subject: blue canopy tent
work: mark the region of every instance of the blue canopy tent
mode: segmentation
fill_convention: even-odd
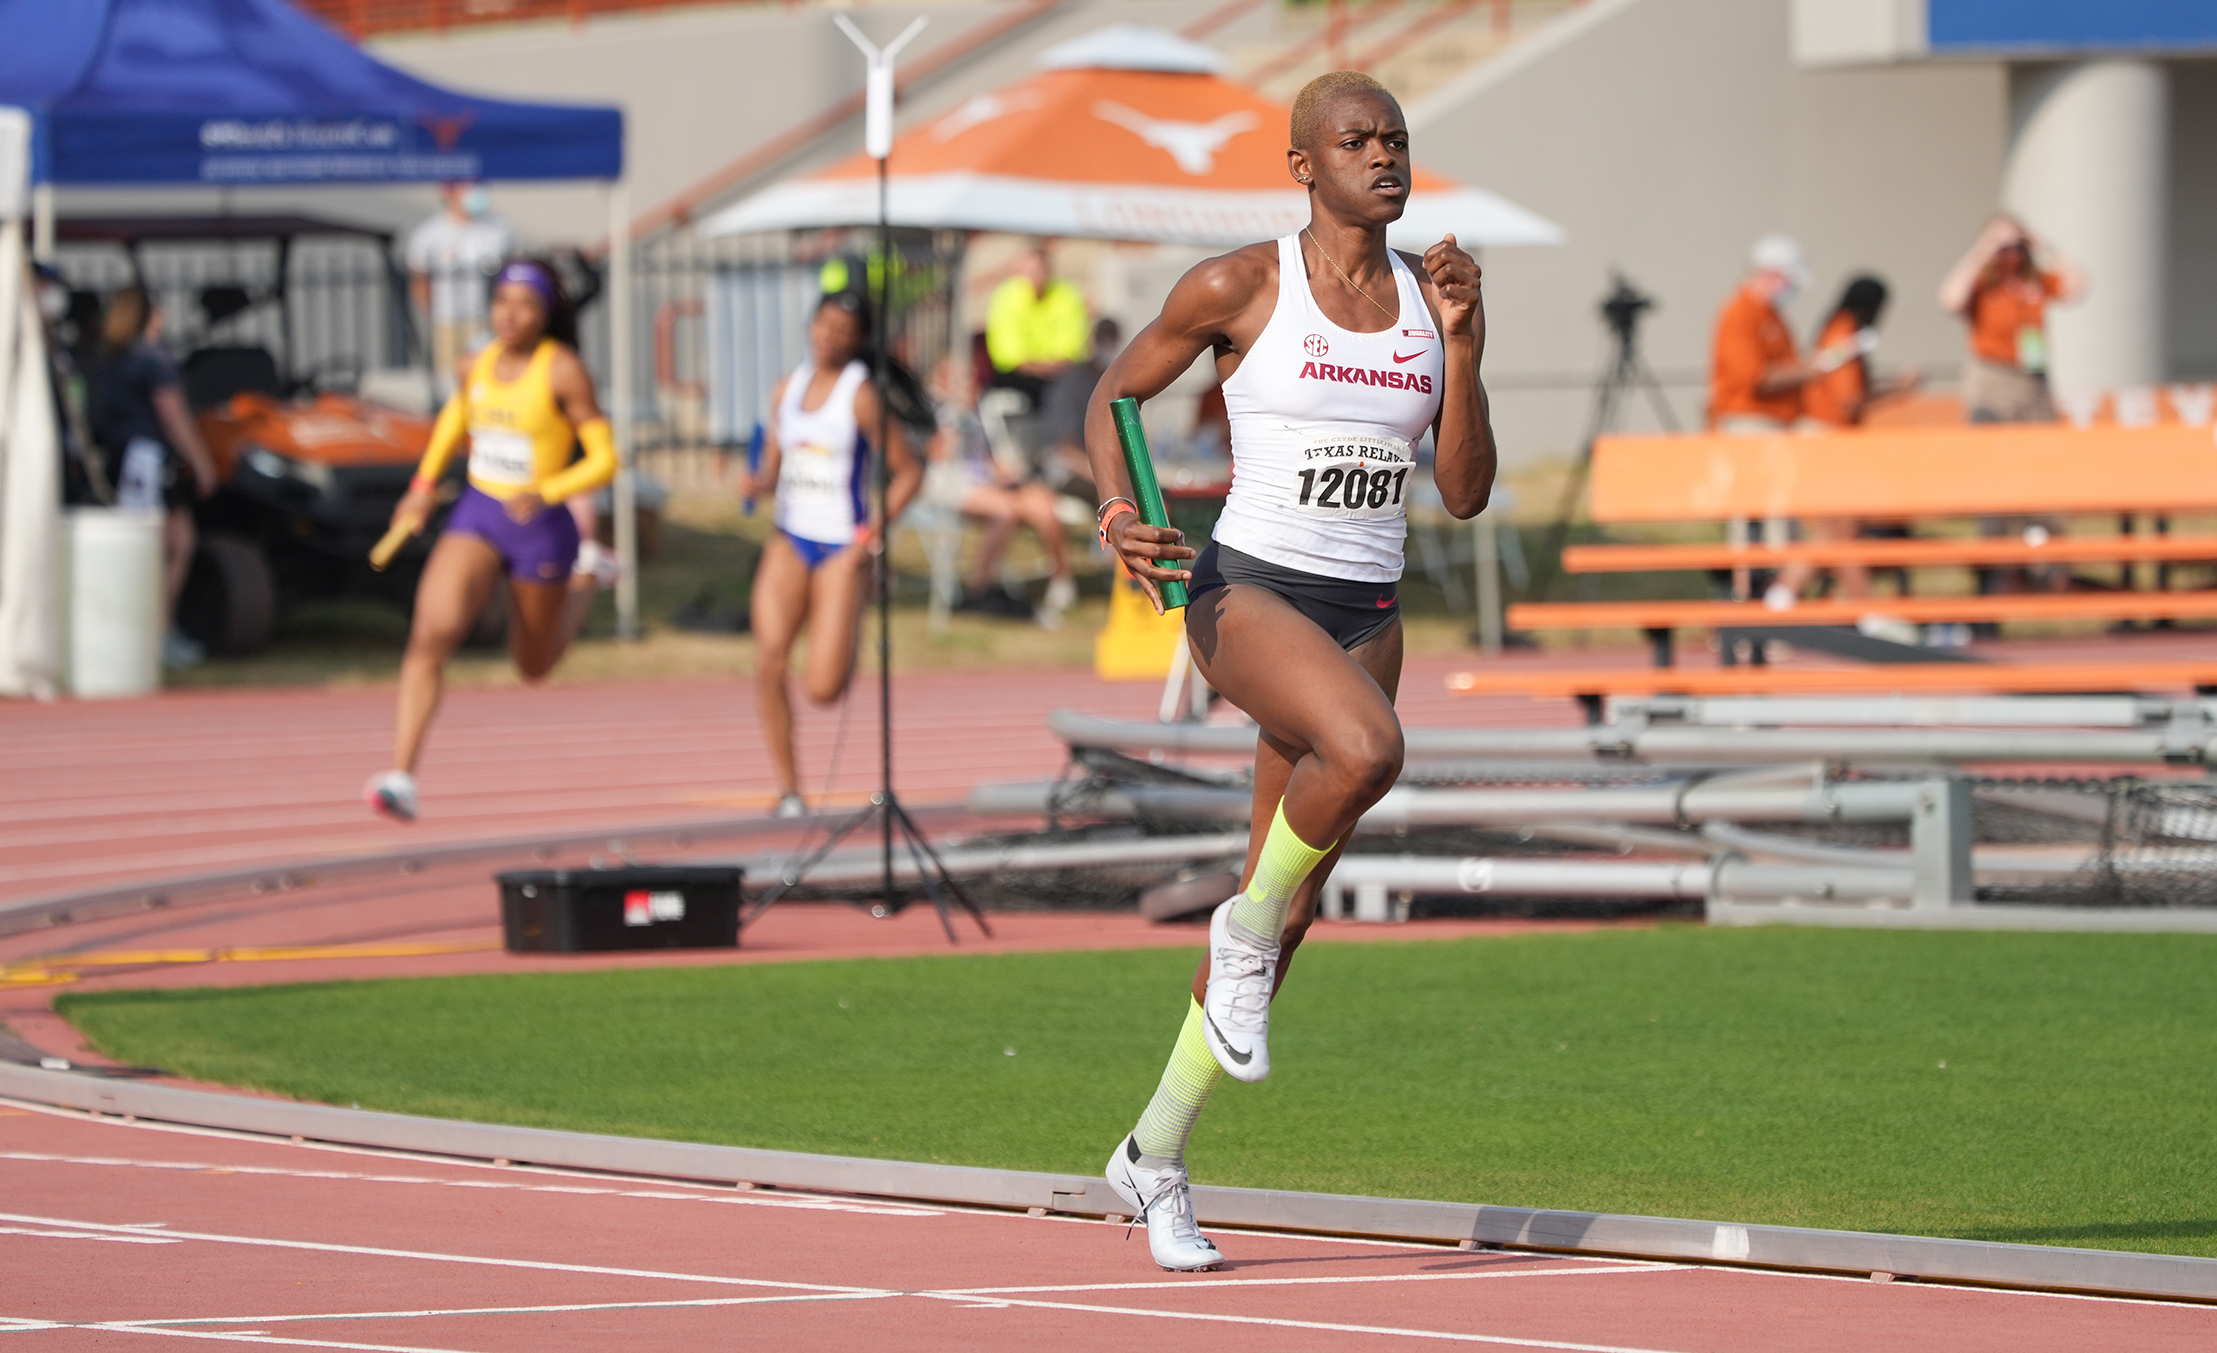
[[[623,119],[619,109],[510,102],[452,92],[385,65],[282,0],[0,0],[0,101],[29,113],[35,250],[52,249],[52,188],[146,186],[261,187],[466,180],[605,180],[610,190],[611,404],[623,466],[616,488],[617,545],[626,565],[618,597],[620,627],[630,634],[635,616],[629,435],[631,422],[629,214],[622,185]]]
[[[0,102],[24,107],[33,118],[32,181],[65,185],[276,184],[455,180],[618,179],[622,169],[622,114],[616,109],[516,103],[458,94],[388,67],[280,0],[0,0]]]

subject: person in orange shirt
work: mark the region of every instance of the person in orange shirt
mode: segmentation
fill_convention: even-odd
[[[1766,435],[1788,431],[1802,415],[1802,388],[1813,373],[1802,363],[1782,312],[1809,282],[1809,271],[1800,245],[1790,237],[1773,234],[1758,240],[1751,254],[1752,271],[1720,311],[1714,333],[1708,426],[1726,435]],[[1742,567],[1730,573],[1730,594],[1743,598],[1762,583],[1762,573]],[[1743,548],[1751,539],[1751,523],[1743,517],[1728,521],[1728,541]],[[1754,527],[1753,539],[1767,530],[1773,539],[1784,541],[1788,525],[1782,519]]]
[[[1962,384],[1965,404],[1971,422],[2051,422],[2056,416],[2048,385],[2049,356],[2044,314],[2049,301],[2076,301],[2085,291],[2084,273],[2011,217],[1996,216],[1943,281],[1938,295],[1943,309],[1964,319],[1970,327],[1971,358]]]
[[[1877,345],[1877,327],[1890,294],[1884,281],[1874,276],[1860,274],[1850,280],[1836,306],[1819,331],[1811,364],[1814,374],[1803,388],[1804,420],[1812,431],[1833,431],[1859,425],[1872,404],[1916,388],[1922,379],[1913,370],[1876,383],[1871,378],[1868,357]]]
[[[1799,244],[1788,236],[1770,234],[1757,242],[1752,255],[1753,270],[1719,312],[1713,344],[1709,423],[1719,433],[1752,435],[1787,431],[1802,414],[1802,389],[1815,372],[1802,363],[1782,312],[1809,282],[1809,271]]]
[[[1916,388],[1921,378],[1913,371],[1874,383],[1867,358],[1877,345],[1877,326],[1889,296],[1884,281],[1868,274],[1851,278],[1833,311],[1818,332],[1810,365],[1813,374],[1802,388],[1803,415],[1799,425],[1803,431],[1832,432],[1859,426],[1872,403]],[[1803,537],[1813,541],[1843,541],[1856,539],[1865,523],[1837,518],[1803,522]],[[1870,569],[1861,565],[1840,565],[1831,570],[1842,597],[1859,599],[1872,596]],[[1819,570],[1798,563],[1783,570],[1767,598],[1794,599]]]

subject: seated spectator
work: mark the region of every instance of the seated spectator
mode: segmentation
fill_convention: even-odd
[[[930,502],[983,523],[986,530],[957,611],[1035,618],[1044,626],[1053,629],[1077,598],[1066,530],[1056,515],[1056,494],[1037,480],[1014,480],[1004,477],[989,450],[978,417],[963,397],[963,381],[951,356],[934,368],[931,390],[940,428],[929,444],[923,495]],[[1035,612],[997,582],[1000,563],[1019,526],[1031,526],[1049,557],[1051,575],[1043,604]]]
[[[1080,292],[1068,282],[1052,279],[1046,248],[1036,245],[1019,256],[1014,274],[1002,282],[990,296],[986,326],[986,342],[993,368],[992,387],[1021,391],[1027,401],[1027,411],[1040,408],[1048,382],[1088,356],[1087,306]]]
[[[2085,293],[2084,273],[2010,217],[1998,216],[1988,224],[1972,247],[1943,280],[1939,295],[1942,308],[1968,322],[1971,352],[1962,390],[1971,422],[2053,422],[2056,415],[2048,383],[2049,356],[2044,314],[2048,301],[2073,301]],[[2045,254],[2048,266],[2042,269],[2038,256]]]
[[[1090,515],[1096,498],[1092,481],[1092,471],[1084,446],[1086,412],[1095,387],[1120,347],[1120,327],[1114,319],[1103,317],[1093,325],[1090,357],[1069,367],[1048,384],[1041,412],[1050,451],[1042,467],[1042,477],[1051,488],[1082,500],[1082,506]]]

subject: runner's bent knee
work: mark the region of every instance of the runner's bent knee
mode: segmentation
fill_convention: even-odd
[[[1388,721],[1338,733],[1319,751],[1319,756],[1352,795],[1368,803],[1374,802],[1392,788],[1402,768],[1405,754],[1405,741],[1397,722]]]

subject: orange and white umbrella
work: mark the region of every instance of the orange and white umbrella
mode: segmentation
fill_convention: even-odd
[[[1219,74],[1220,53],[1157,30],[1121,25],[1048,51],[1041,75],[978,97],[896,139],[889,160],[889,215],[896,226],[1230,246],[1290,234],[1309,220],[1308,194],[1290,181],[1285,161],[1287,108]],[[876,162],[860,153],[823,171],[772,187],[702,222],[703,234],[720,235],[877,223],[879,211]],[[1418,170],[1406,212],[1388,236],[1397,247],[1424,248],[1451,231],[1468,247],[1561,243],[1560,227],[1497,195]]]

